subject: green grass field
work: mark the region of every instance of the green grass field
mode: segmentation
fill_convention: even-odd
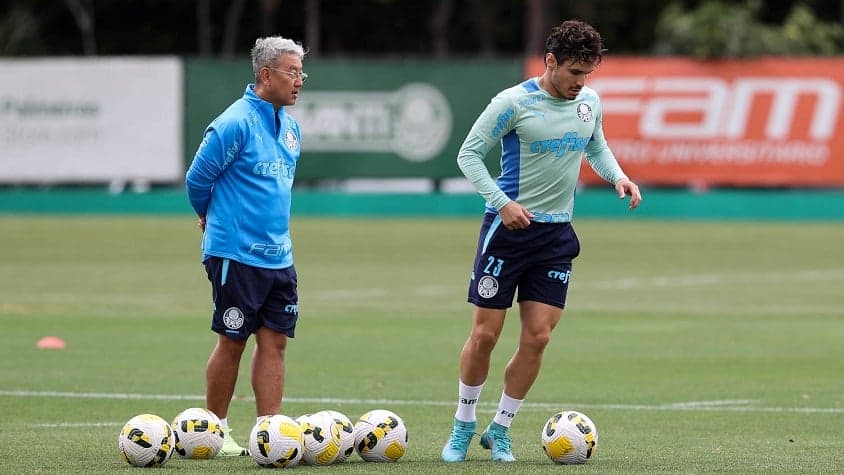
[[[288,350],[284,414],[294,416],[323,409],[338,409],[354,420],[368,409],[388,408],[404,417],[411,442],[406,456],[397,464],[371,465],[354,456],[349,464],[329,467],[300,467],[295,470],[341,473],[823,473],[844,471],[844,225],[837,223],[759,223],[628,220],[576,222],[583,254],[576,260],[567,310],[546,353],[544,368],[512,428],[516,464],[493,465],[474,439],[468,462],[455,466],[439,462],[439,452],[448,434],[455,407],[458,354],[469,328],[470,307],[464,297],[479,220],[323,219],[294,218],[293,234],[300,287],[300,324]],[[0,217],[0,473],[114,473],[135,470],[118,458],[116,436],[126,419],[147,411],[169,419],[185,408],[203,405],[205,362],[216,337],[210,331],[210,292],[199,260],[199,234],[192,217]],[[540,449],[539,432],[547,417],[562,409],[580,410],[595,420],[599,433],[598,455],[585,466],[563,467],[551,464]],[[518,317],[512,313],[494,356],[492,372],[481,399],[479,425],[490,420],[502,388],[501,375],[517,339]],[[249,457],[195,461],[173,458],[160,472],[257,473],[260,469]],[[242,444],[255,421],[246,357],[229,418]],[[47,335],[59,336],[68,344],[65,350],[38,350],[35,342]]]

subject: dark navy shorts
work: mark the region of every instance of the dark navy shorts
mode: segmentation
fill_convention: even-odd
[[[504,226],[498,214],[486,213],[482,225],[468,292],[468,301],[480,307],[503,309],[511,307],[518,287],[518,301],[533,301],[564,308],[572,269],[572,261],[580,252],[579,242],[571,223],[543,223],[533,222],[525,229],[511,231]]]
[[[211,286],[214,309],[211,329],[215,332],[239,340],[245,340],[260,327],[264,326],[293,338],[298,317],[297,273],[294,266],[282,269],[269,269],[250,266],[233,260],[210,256],[204,263]]]

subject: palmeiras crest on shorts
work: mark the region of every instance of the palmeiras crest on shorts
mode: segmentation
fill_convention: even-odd
[[[295,152],[299,150],[299,141],[296,135],[292,129],[288,128],[285,133],[285,144],[288,149]]]
[[[499,289],[499,285],[498,281],[493,276],[485,275],[479,280],[477,288],[479,295],[484,298],[490,298],[494,297],[497,293]]]
[[[239,308],[235,307],[229,307],[223,314],[223,321],[226,327],[230,329],[235,330],[240,329],[243,325],[244,321],[244,317],[243,313]]]
[[[584,103],[580,103],[577,107],[576,111],[579,119],[584,122],[589,122],[592,118],[592,109],[588,104]]]

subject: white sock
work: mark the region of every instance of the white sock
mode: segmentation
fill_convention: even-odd
[[[455,414],[455,418],[464,422],[472,422],[476,421],[476,408],[479,396],[482,390],[484,384],[476,386],[469,386],[460,381],[459,384],[459,391],[458,406]]]
[[[228,429],[227,417],[223,418],[220,419],[220,420],[222,427]]]
[[[495,417],[492,421],[505,427],[510,427],[513,419],[518,412],[523,402],[523,400],[514,399],[508,396],[503,391],[501,398]]]

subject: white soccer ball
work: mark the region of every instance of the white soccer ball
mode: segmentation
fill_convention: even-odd
[[[123,427],[118,437],[118,446],[122,459],[135,467],[154,467],[163,466],[170,458],[174,450],[176,439],[171,427],[164,418],[151,414],[141,414],[130,419]]]
[[[173,419],[171,426],[176,436],[175,452],[182,457],[193,459],[209,459],[215,457],[221,449],[224,439],[224,432],[219,418],[209,410],[202,408],[190,408],[181,412]]]
[[[548,457],[557,464],[583,464],[595,455],[598,442],[598,431],[592,420],[582,413],[574,411],[563,411],[553,415],[544,426],[541,435],[543,449]]]
[[[324,410],[316,414],[326,414],[329,418],[333,420],[338,429],[340,436],[340,442],[339,453],[334,463],[341,463],[346,461],[354,451],[355,441],[354,426],[348,417],[342,413],[332,410]]]
[[[340,454],[341,439],[339,429],[332,418],[327,413],[316,413],[301,416],[296,419],[302,429],[304,440],[304,450],[302,458],[303,462],[309,465],[328,465],[334,462]]]
[[[259,466],[270,468],[278,468],[293,467],[299,464],[303,451],[303,436],[302,431],[298,423],[290,417],[282,415],[275,415],[262,417],[252,429],[249,439],[249,448],[251,456]]]
[[[408,444],[408,434],[404,421],[397,415],[389,410],[377,409],[363,414],[355,424],[355,449],[362,459],[369,462],[394,462],[398,460],[405,454]]]

